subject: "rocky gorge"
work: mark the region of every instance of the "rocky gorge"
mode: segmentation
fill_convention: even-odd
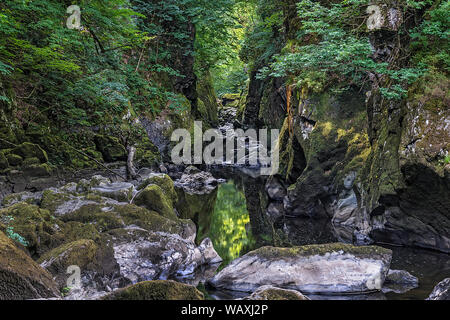
[[[7,1],[0,5],[0,32],[11,32],[0,37],[0,300],[414,300],[449,300],[450,283],[450,109],[448,67],[448,1],[437,1],[433,4],[404,1],[342,1],[327,3],[305,0],[217,1],[213,7],[198,1],[113,1],[110,10],[101,4],[88,8],[88,26],[77,31],[62,29],[60,2],[50,0],[51,6]],[[233,152],[244,146],[243,164],[224,160],[209,164],[189,160],[181,164],[173,159],[174,140],[172,134],[179,128],[193,134],[196,121],[224,136],[232,132]],[[275,129],[280,133],[269,153],[279,152],[277,169],[269,175],[261,174],[262,163],[252,164],[247,160],[262,144],[234,136],[236,131]],[[40,31],[14,30],[36,5],[38,14],[50,17],[61,43],[70,42],[66,47]],[[196,149],[195,142],[183,141],[188,150]],[[96,32],[111,29],[114,39]],[[81,43],[90,43],[79,51],[69,49]],[[118,40],[136,45],[117,45]]]

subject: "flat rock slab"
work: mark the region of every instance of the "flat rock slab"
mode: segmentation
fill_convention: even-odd
[[[210,280],[209,284],[218,289],[222,289],[246,292],[253,292],[261,286],[270,285],[281,288],[297,290],[303,293],[328,294],[347,294],[380,291],[388,273],[392,256],[391,250],[375,246],[358,247],[346,244],[336,243],[335,244],[313,245],[289,248],[264,247],[251,252],[235,260],[217,274],[214,278]]]

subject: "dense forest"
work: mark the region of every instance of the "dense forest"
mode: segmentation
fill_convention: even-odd
[[[55,297],[70,299],[263,299],[321,299],[321,295],[374,294],[373,298],[399,299],[410,289],[414,298],[450,299],[450,43],[450,2],[446,0],[213,0],[2,0],[0,7],[0,278],[0,299],[31,299]],[[203,130],[216,129],[217,134],[240,130],[279,130],[270,152],[279,152],[278,170],[267,177],[258,173],[259,165],[176,163],[170,155],[177,142],[171,137],[178,128],[195,134],[197,121],[202,121]],[[81,272],[77,287],[69,285],[67,269],[76,265]],[[307,273],[314,259],[320,262],[321,277]],[[402,264],[407,250],[423,250],[410,254],[411,268]],[[417,260],[434,261],[420,266],[420,280],[407,272],[419,273]],[[347,271],[337,265],[351,255]],[[386,289],[391,283],[408,289]],[[277,277],[281,267],[287,275]],[[251,139],[245,147],[252,152]]]

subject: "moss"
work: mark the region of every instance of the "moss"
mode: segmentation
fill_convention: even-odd
[[[136,225],[144,229],[155,232],[164,232],[181,235],[184,239],[187,236],[185,232],[190,229],[195,231],[195,225],[189,220],[178,219],[174,220],[163,217],[154,211],[150,211],[144,208],[139,207],[135,205],[116,205],[114,210],[122,219],[126,225]]]
[[[96,263],[97,252],[99,248],[95,242],[91,240],[82,239],[80,240],[64,244],[48,252],[41,256],[37,262],[40,264],[45,263],[54,263],[55,260],[57,260],[61,271],[65,271],[68,266],[75,265],[79,266],[82,270],[88,268],[90,264]]]
[[[8,207],[17,203],[21,202],[25,202],[29,204],[37,204],[40,202],[40,198],[39,194],[29,192],[25,191],[26,192],[17,193],[13,193],[8,195],[3,198],[2,202],[1,202],[4,207]]]
[[[27,158],[23,161],[23,165],[26,166],[38,165],[40,164],[40,160],[36,157],[30,157],[32,158]]]
[[[64,237],[65,242],[75,241],[81,239],[88,239],[96,241],[100,240],[100,234],[94,225],[88,223],[84,223],[76,221],[68,221],[61,226]]]
[[[324,255],[328,253],[343,251],[344,253],[353,254],[366,257],[374,257],[377,255],[393,255],[391,250],[376,246],[354,246],[349,244],[339,243],[330,243],[332,244],[309,245],[289,248],[267,247],[263,247],[249,253],[250,256],[257,256],[266,259],[278,259],[302,256]]]
[[[175,190],[173,181],[168,175],[164,174],[162,175],[155,175],[150,177],[146,179],[138,186],[138,190],[141,190],[147,187],[148,185],[153,184],[158,186],[163,190],[166,197],[172,204],[172,205],[176,203],[178,200],[177,192]]]
[[[3,170],[8,168],[9,166],[9,164],[7,159],[5,155],[1,152],[0,153],[0,170]]]
[[[103,158],[106,162],[123,161],[127,160],[127,153],[124,146],[120,142],[117,138],[111,136],[105,135],[96,135],[94,139],[98,150],[102,153]]]
[[[152,281],[142,282],[126,288],[118,290],[102,298],[104,300],[204,300],[204,294],[191,285],[184,284],[169,280],[156,280]]]
[[[48,157],[46,152],[38,145],[27,142],[24,143],[16,147],[12,150],[12,153],[20,156],[25,159],[28,158],[38,158],[41,163],[45,163],[48,162]]]
[[[217,97],[213,86],[213,82],[209,71],[204,71],[198,75],[197,90],[199,98],[197,103],[198,107],[198,110],[202,116],[202,120],[203,119],[208,122],[211,126],[215,126],[218,122],[218,110]]]
[[[103,232],[114,229],[124,227],[123,221],[114,213],[113,208],[109,211],[104,211],[105,205],[97,204],[88,204],[83,206],[79,209],[65,215],[61,219],[64,221],[76,221],[84,223],[88,223],[94,225],[99,232]]]
[[[61,244],[63,240],[63,236],[59,231],[61,222],[51,216],[49,210],[40,209],[38,206],[32,205],[22,202],[1,210],[0,211],[0,217],[3,221],[7,220],[6,227],[11,227],[13,231],[25,239],[28,245],[27,248],[32,255],[38,255],[38,256],[49,249]]]
[[[163,190],[158,186],[153,184],[148,186],[138,194],[135,198],[134,202],[136,205],[143,206],[150,210],[154,210],[163,216],[170,219],[176,220],[177,218],[172,206],[171,201],[167,200]]]
[[[0,231],[0,300],[18,300],[44,298],[54,297],[58,295],[57,287],[50,274],[42,268],[21,250],[17,248],[11,240],[7,238],[5,234]]]
[[[55,212],[58,207],[69,200],[70,200],[70,195],[65,193],[59,192],[56,191],[51,189],[48,189],[43,192],[41,203],[41,205],[40,203],[41,208],[46,209],[53,213]]]
[[[8,163],[12,166],[20,166],[22,164],[23,160],[24,159],[20,156],[15,154],[8,154],[7,157]]]
[[[222,99],[231,100],[239,100],[240,98],[240,94],[224,94],[222,97]]]

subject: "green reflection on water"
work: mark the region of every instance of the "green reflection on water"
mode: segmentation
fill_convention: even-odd
[[[249,224],[250,220],[246,205],[246,199],[244,193],[237,188],[232,180],[227,183],[220,185],[218,190],[217,199],[211,221],[211,227],[209,236],[213,243],[215,249],[224,261],[224,265],[228,263],[249,251],[255,243],[250,230],[246,231],[246,225]]]

